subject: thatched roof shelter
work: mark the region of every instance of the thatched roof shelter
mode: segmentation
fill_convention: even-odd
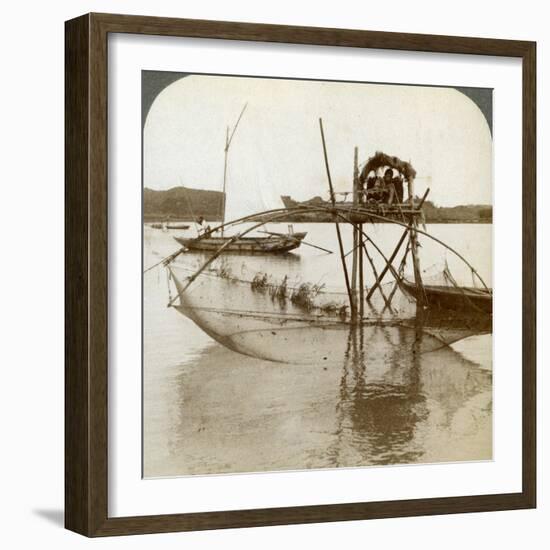
[[[375,171],[384,166],[398,170],[409,183],[416,177],[416,172],[412,165],[408,162],[400,160],[398,157],[388,155],[382,152],[377,151],[374,156],[370,157],[360,173],[360,180],[363,184],[371,171]]]

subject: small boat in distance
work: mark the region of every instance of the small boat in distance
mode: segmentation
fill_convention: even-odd
[[[156,223],[152,223],[151,222],[150,227],[155,229],[170,230],[185,230],[189,229],[190,225],[181,223],[168,223],[164,222],[162,223],[158,222]]]
[[[190,225],[181,223],[171,223],[167,224],[166,229],[171,230],[186,230],[190,228]]]
[[[259,253],[261,254],[268,253],[285,253],[299,247],[307,232],[297,232],[297,233],[279,234],[275,234],[264,237],[239,237],[225,247],[223,252]],[[208,234],[193,238],[173,237],[179,244],[190,250],[216,251],[228,242],[233,237],[217,237]]]

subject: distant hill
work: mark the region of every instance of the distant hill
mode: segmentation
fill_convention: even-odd
[[[209,221],[217,221],[221,219],[223,192],[188,188],[180,186],[165,190],[155,190],[144,187],[143,194],[143,218],[147,222],[163,220],[169,217],[171,220],[190,221],[197,217],[202,216]]]
[[[492,205],[479,205],[475,204],[459,205],[452,207],[443,207],[435,205],[432,201],[426,200],[423,206],[426,223],[492,223]],[[331,222],[333,219],[329,213],[290,213],[282,221],[307,222]],[[330,203],[317,196],[302,202],[295,201],[289,195],[283,195],[281,198],[284,205],[287,208],[299,207],[300,205],[315,206],[325,206],[330,207]],[[352,206],[349,201],[344,203],[338,203],[342,205]],[[420,198],[416,196],[416,203],[420,203]]]
[[[423,208],[427,223],[492,223],[492,205],[479,205],[475,204],[459,205],[452,207],[440,207],[435,205],[430,201],[425,201]]]
[[[191,221],[197,217],[202,216],[209,221],[221,221],[222,203],[223,192],[187,188],[179,186],[168,190],[154,190],[144,187],[143,196],[143,213],[145,222],[162,221],[167,219],[183,221]],[[460,205],[453,207],[440,207],[426,199],[423,208],[427,223],[492,223],[492,205]],[[280,221],[311,222],[329,222],[333,220],[330,214],[298,214],[294,213],[287,216]],[[302,203],[295,201],[289,196],[281,196],[285,207],[290,208],[303,204],[316,205],[330,205],[320,197],[315,197]]]

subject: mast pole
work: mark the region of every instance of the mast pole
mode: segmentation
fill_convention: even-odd
[[[355,315],[354,299],[353,298],[345,257],[342,239],[340,230],[336,215],[334,215],[334,220],[338,240],[341,259],[344,275],[347,292],[350,305],[351,318],[354,319]],[[335,208],[335,198],[330,171],[323,127],[322,118],[319,118],[319,122],[326,170],[330,193],[332,207]]]
[[[226,137],[224,151],[224,167],[222,197],[222,221],[221,235],[223,238],[224,232],[224,228],[226,213],[226,186],[227,178],[228,156],[229,148],[234,136],[240,121],[243,115],[248,103],[245,103],[233,128],[230,135],[229,125],[226,129]]]
[[[226,135],[224,151],[224,169],[223,176],[222,199],[222,207],[221,216],[222,226],[225,224],[226,202],[226,192],[227,170],[228,161],[229,139],[229,128],[227,125],[226,130]],[[224,232],[223,226],[220,233],[223,238]]]

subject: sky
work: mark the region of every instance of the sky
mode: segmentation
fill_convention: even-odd
[[[441,206],[492,203],[492,138],[486,119],[472,100],[452,88],[309,81],[224,76],[190,75],[170,84],[157,97],[152,105],[144,125],[144,186],[154,189],[167,189],[180,185],[192,188],[222,190],[226,128],[234,126],[245,103],[246,108],[231,144],[228,161],[227,198],[227,219],[281,206],[280,195],[289,195],[300,201],[318,195],[328,199],[328,186],[319,127],[319,117],[323,120],[332,180],[336,191],[350,190],[352,186],[354,146],[359,148],[359,162],[363,163],[378,150],[411,162],[417,172],[414,194],[421,195],[429,187],[429,199]]]

